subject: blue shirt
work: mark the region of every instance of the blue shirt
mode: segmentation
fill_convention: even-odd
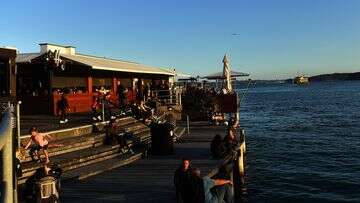
[[[211,188],[215,186],[215,181],[211,179],[208,177],[204,177],[203,179],[204,191],[205,199],[205,203],[213,203],[218,202],[218,201],[217,197],[212,194],[210,190]]]

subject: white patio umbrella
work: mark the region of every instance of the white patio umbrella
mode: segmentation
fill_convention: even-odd
[[[223,61],[223,74],[225,81],[224,80],[225,88],[227,93],[231,93],[232,92],[231,75],[230,66],[229,61],[226,54],[225,54],[222,63]]]

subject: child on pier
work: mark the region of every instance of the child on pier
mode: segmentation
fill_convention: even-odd
[[[51,139],[51,136],[47,134],[41,133],[39,133],[36,127],[31,127],[30,131],[31,137],[31,138],[25,147],[25,149],[29,148],[33,141],[34,143],[31,148],[30,153],[31,156],[34,161],[33,155],[35,152],[35,154],[38,158],[39,163],[41,160],[41,158],[38,152],[39,151],[42,149],[45,156],[46,162],[47,163],[49,163],[49,157],[47,149],[48,149],[48,140]]]

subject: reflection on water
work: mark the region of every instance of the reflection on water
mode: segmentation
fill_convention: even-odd
[[[247,201],[252,202],[319,202],[360,201],[360,117],[360,82],[323,82],[319,83],[313,83],[308,86],[295,86],[291,84],[256,85],[251,87],[241,107],[241,124],[247,133],[247,160],[246,173]]]

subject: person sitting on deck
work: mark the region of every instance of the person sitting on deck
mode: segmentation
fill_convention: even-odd
[[[210,148],[212,156],[215,159],[219,159],[224,157],[225,149],[224,143],[222,141],[221,135],[217,134],[213,139],[211,142]]]
[[[141,118],[142,118],[144,123],[148,121],[147,120],[153,115],[153,112],[151,108],[145,105],[144,101],[140,101],[139,109],[141,114]]]
[[[221,203],[225,202],[228,203],[232,203],[234,198],[232,187],[233,184],[231,180],[221,179],[212,179],[206,176],[202,178],[201,177],[201,173],[199,169],[195,168],[194,167],[191,171],[191,175],[193,179],[193,193],[194,191],[192,202],[197,203],[203,202],[208,203]]]
[[[130,107],[131,108],[131,112],[133,116],[135,119],[139,119],[141,118],[141,114],[140,109],[136,102],[133,102]]]
[[[38,162],[41,162],[41,158],[38,152],[41,148],[42,149],[46,159],[46,163],[49,163],[49,155],[47,150],[48,148],[48,139],[51,139],[51,136],[47,134],[41,133],[39,133],[36,127],[31,127],[30,131],[31,137],[31,138],[25,147],[27,150],[33,141],[34,143],[31,148],[30,153],[32,159],[34,160],[34,156],[33,158],[34,153],[38,158]]]
[[[118,144],[117,143],[116,135],[117,133],[117,126],[116,119],[110,119],[110,120],[107,126],[106,127],[106,133],[105,144],[112,145]]]
[[[112,118],[106,128],[106,133],[105,144],[112,145],[114,145],[119,144],[120,146],[121,151],[124,153],[129,152],[133,154],[134,153],[133,151],[127,142],[127,135],[129,134],[119,131],[117,123],[116,118]]]
[[[190,203],[192,202],[191,195],[192,194],[191,187],[191,175],[190,171],[191,167],[190,159],[184,157],[181,161],[181,164],[175,172],[174,177],[174,183],[176,190],[176,194],[177,202],[180,203],[185,203],[189,202]]]
[[[63,124],[68,122],[67,115],[67,111],[69,108],[69,104],[67,99],[63,93],[61,96],[61,98],[58,102],[58,112],[60,115],[60,124]]]

